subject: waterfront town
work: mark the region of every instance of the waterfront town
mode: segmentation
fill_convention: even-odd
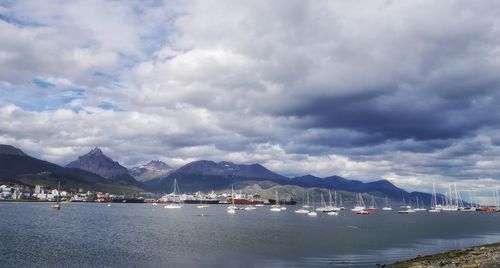
[[[263,199],[257,194],[245,194],[241,192],[237,193],[216,192],[204,193],[201,192],[180,194],[179,193],[159,194],[161,195],[146,192],[138,194],[113,194],[94,191],[85,191],[81,189],[74,191],[60,190],[48,187],[44,185],[36,185],[32,187],[16,184],[9,185],[0,185],[0,201],[11,201],[54,202],[58,200],[62,202],[109,202],[132,203],[156,203],[177,202],[197,204],[226,204],[231,203],[232,194],[236,203],[265,204],[274,204],[276,200],[270,199]],[[288,196],[280,202],[290,204],[296,204],[292,197]]]

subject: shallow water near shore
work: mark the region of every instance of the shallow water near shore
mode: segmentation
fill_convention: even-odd
[[[162,207],[143,204],[119,204],[79,203],[63,204],[61,211],[52,211],[49,203],[0,203],[0,254],[4,266],[29,266],[36,267],[54,265],[58,266],[127,267],[271,267],[332,266],[373,267],[377,264],[388,263],[423,255],[476,245],[500,241],[500,213],[463,212],[435,213],[420,212],[408,215],[379,211],[367,216],[360,216],[348,211],[337,216],[320,215],[314,218],[292,212],[299,206],[289,206],[285,212],[271,212],[267,206],[258,208],[254,211],[238,211],[236,215],[228,215],[224,205],[214,205],[206,209],[199,209],[194,205],[184,205],[182,209],[169,210]]]

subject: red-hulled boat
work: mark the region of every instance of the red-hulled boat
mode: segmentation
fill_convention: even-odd
[[[264,204],[264,201],[259,199],[248,199],[238,198],[234,198],[234,203],[232,198],[229,198],[228,201],[237,205],[251,205]]]

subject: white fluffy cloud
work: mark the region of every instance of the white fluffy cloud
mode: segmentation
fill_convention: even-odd
[[[243,163],[260,162],[275,171],[288,175],[313,174],[319,176],[337,175],[364,180],[385,178],[411,190],[430,190],[430,182],[460,181],[460,187],[491,187],[498,183],[500,120],[497,104],[500,99],[500,80],[496,77],[500,68],[498,4],[493,2],[474,3],[466,7],[454,1],[429,2],[413,1],[373,1],[361,3],[304,1],[259,1],[245,2],[223,1],[21,1],[0,5],[0,142],[15,145],[36,156],[63,164],[84,153],[94,146],[100,146],[112,157],[129,166],[159,158],[177,167],[195,159],[227,160]]]

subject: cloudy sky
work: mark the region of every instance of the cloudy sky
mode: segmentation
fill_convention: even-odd
[[[241,163],[261,163],[272,170],[290,176],[310,173],[319,176],[337,175],[367,181],[384,178],[410,190],[430,190],[432,180],[443,186],[446,182],[457,181],[460,187],[474,188],[491,195],[490,187],[500,183],[500,23],[499,1],[476,1],[467,3],[451,1],[162,1],[105,1],[101,0],[63,1],[0,1],[0,142],[19,147],[31,155],[64,165],[97,145],[125,166],[133,166],[158,158],[175,167],[197,159],[225,160]]]

